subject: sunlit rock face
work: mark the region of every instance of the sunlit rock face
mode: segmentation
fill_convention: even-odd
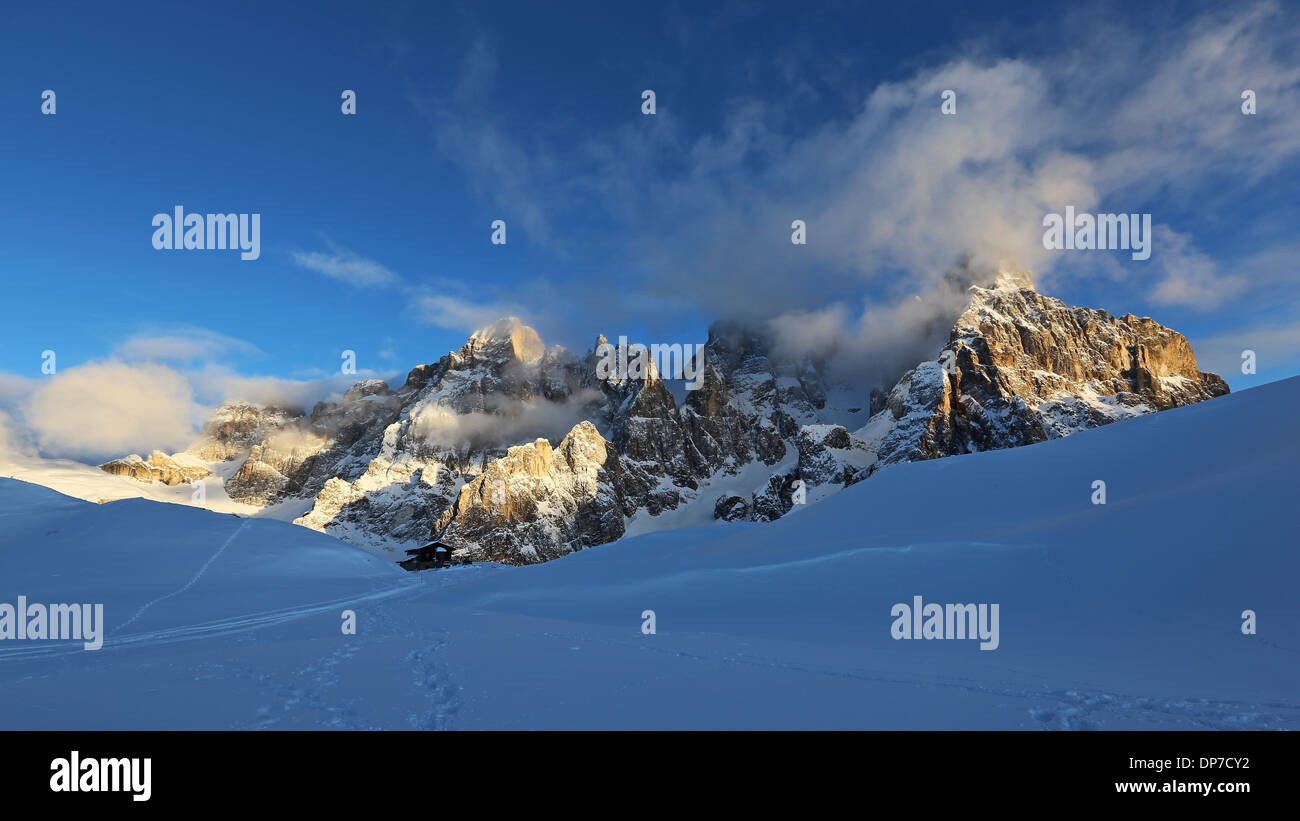
[[[511,448],[506,456],[491,463],[478,478],[463,486],[455,503],[439,520],[439,539],[471,553],[476,559],[520,563],[542,562],[576,550],[615,540],[623,535],[626,516],[635,511],[634,500],[624,496],[626,490],[644,491],[644,487],[627,488],[617,452],[590,422],[582,422],[571,430],[554,450],[545,439]]]
[[[1035,292],[1026,277],[1003,276],[990,288],[972,287],[970,307],[955,322],[949,341],[935,361],[920,364],[903,377],[887,398],[886,409],[894,424],[878,450],[878,465],[1035,443],[1144,413],[1190,404],[1229,393],[1222,378],[1198,370],[1194,354],[1185,337],[1149,318],[1132,316],[1114,317],[1103,311],[1070,306]]]
[[[211,471],[197,460],[188,460],[181,456],[173,459],[160,451],[153,451],[146,460],[135,453],[100,465],[101,469],[110,474],[123,476],[145,482],[158,481],[170,486],[189,483],[211,476]]]

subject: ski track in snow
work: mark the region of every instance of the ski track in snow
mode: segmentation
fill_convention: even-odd
[[[183,593],[191,588],[204,574],[213,563],[248,525],[248,521],[244,520],[209,559],[201,566],[196,574],[186,584],[174,591],[147,603],[140,608],[130,619],[118,626],[117,631],[122,630],[137,620],[150,608],[156,604]]]
[[[417,579],[388,588],[383,588],[367,595],[353,596],[274,610],[236,616],[230,618],[139,633],[107,640],[99,652],[153,646],[238,634],[247,634],[253,630],[281,624],[343,607],[410,594],[418,589]],[[0,661],[83,654],[81,641],[26,648],[0,650]]]

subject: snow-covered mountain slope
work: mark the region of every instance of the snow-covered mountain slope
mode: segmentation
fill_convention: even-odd
[[[1300,378],[1034,445],[885,467],[866,480],[770,524],[739,523],[648,534],[530,567],[475,566],[410,575],[304,528],[139,502],[87,505],[13,482],[0,482],[0,600],[103,601],[110,630],[102,651],[0,640],[0,728],[196,727],[201,728],[785,728],[1300,729],[1300,603],[1293,590],[1300,564],[1293,537],[1300,444],[1289,410],[1300,403]],[[983,651],[975,640],[895,640],[893,607],[919,596],[927,603],[998,604],[998,649]],[[339,630],[344,608],[357,612],[357,635]],[[1257,635],[1241,631],[1246,609],[1257,618]],[[655,611],[656,633],[641,632],[647,610]],[[1106,504],[1095,504],[1097,481],[1106,482]]]

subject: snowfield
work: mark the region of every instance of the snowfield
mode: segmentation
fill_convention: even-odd
[[[0,729],[303,728],[541,729],[834,728],[901,729],[1300,729],[1300,569],[1295,526],[1300,438],[1291,414],[1300,404],[1300,377],[1032,446],[898,465],[770,524],[721,524],[642,535],[528,568],[484,565],[413,574],[335,539],[293,525],[141,500],[92,505],[24,482],[0,479],[0,601],[103,603],[107,629],[103,650],[85,651],[78,642],[0,640]],[[933,602],[999,605],[999,647],[983,652],[975,640],[894,640],[891,608],[916,596]],[[356,612],[357,635],[341,632],[345,609]],[[1257,635],[1242,634],[1245,610],[1256,613]],[[642,634],[643,612],[653,610],[656,634]],[[1092,503],[1097,480],[1105,482],[1106,504]]]

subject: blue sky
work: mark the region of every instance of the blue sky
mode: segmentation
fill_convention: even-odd
[[[1219,370],[1235,390],[1300,372],[1300,294],[1297,181],[1300,176],[1300,77],[1294,4],[1222,4],[824,3],[808,9],[750,2],[710,4],[273,4],[33,4],[8,10],[0,37],[1,267],[7,308],[0,326],[0,398],[18,406],[41,385],[41,351],[55,350],[60,371],[117,360],[180,373],[201,406],[265,387],[303,396],[338,388],[341,351],[355,350],[362,374],[397,375],[460,346],[469,331],[498,315],[517,313],[551,341],[585,348],[598,332],[645,341],[702,341],[709,320],[727,315],[799,329],[790,344],[859,350],[896,345],[922,317],[910,309],[963,254],[1032,267],[1043,291],[1072,303],[1151,316],[1189,336],[1205,370]],[[1048,255],[1039,243],[1043,211],[1069,203],[1094,211],[1151,213],[1158,228],[1150,262],[1108,252]],[[260,213],[262,257],[243,262],[236,251],[155,251],[151,218],[178,205],[197,212]],[[789,221],[808,220],[809,246],[791,246]],[[957,116],[939,114],[940,90],[957,90]],[[1240,374],[1241,349],[1257,350],[1259,374]],[[1259,113],[1243,116],[1238,94],[1256,89]],[[357,91],[357,115],[341,115],[341,90]],[[507,245],[489,243],[492,220],[507,222]],[[641,90],[657,92],[657,114],[641,114]],[[57,92],[57,114],[41,115],[42,90]]]

